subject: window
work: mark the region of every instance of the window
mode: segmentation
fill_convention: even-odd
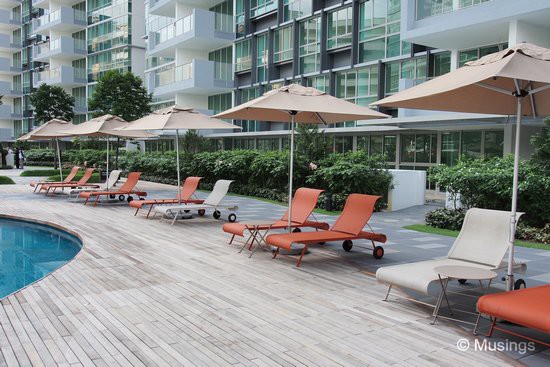
[[[434,77],[443,75],[449,72],[450,72],[451,66],[451,53],[449,52],[442,52],[444,53],[436,54],[434,56]]]
[[[352,40],[352,20],[353,16],[351,6],[343,9],[329,13],[328,14],[328,22],[327,49],[332,49],[350,45]]]
[[[336,97],[345,99],[353,103],[364,106],[367,106],[377,100],[378,90],[378,66],[366,67],[349,71],[339,72],[336,75]]]
[[[401,149],[400,162],[405,163],[417,163],[426,165],[430,163],[436,163],[437,151],[437,134],[401,134]]]
[[[235,70],[237,72],[251,69],[251,55],[250,40],[246,40],[239,42],[235,43]]]
[[[209,9],[211,11],[215,13],[215,29],[220,31],[229,33],[232,32],[232,28],[233,24],[232,20],[233,8],[233,0],[227,0]]]
[[[266,13],[276,9],[277,7],[277,1],[273,0],[251,0],[250,3],[250,15],[251,17],[255,17]]]
[[[305,15],[312,13],[312,0],[283,0],[283,21],[288,21],[294,19],[299,18]]]
[[[385,83],[385,91],[386,95],[394,93],[399,91],[399,83],[400,79],[410,79],[414,85],[418,84],[426,80],[427,74],[427,62],[425,57],[419,57],[419,58],[386,64]]]
[[[222,49],[216,50],[209,53],[209,60],[215,62],[215,73],[214,78],[220,80],[233,80],[233,75],[231,62],[232,58],[232,47],[227,47]]]
[[[307,20],[300,23],[300,38],[299,42],[300,48],[299,52],[300,56],[300,73],[311,73],[320,70],[320,31],[321,27],[320,18],[318,17]]]
[[[453,0],[416,0],[416,19],[422,19],[436,15],[439,15],[453,11]]]
[[[130,15],[125,15],[116,18],[112,18],[107,21],[88,27],[87,31],[88,35],[88,52],[92,53],[117,47],[122,45],[126,45],[130,43]]]
[[[386,156],[386,161],[391,162],[395,161],[396,157],[396,136],[394,135],[385,135],[384,138],[383,154]]]
[[[383,136],[381,135],[372,135],[370,138],[370,155],[378,155],[383,154]]]
[[[256,82],[263,82],[267,81],[267,74],[268,52],[268,44],[267,40],[268,38],[267,33],[265,33],[256,37],[257,44],[257,48],[256,71]]]
[[[349,152],[353,150],[353,136],[335,136],[334,139],[334,147],[333,151],[336,153],[344,153]]]
[[[509,45],[506,43],[495,45],[491,45],[479,48],[459,51],[459,67],[464,66],[467,62],[475,60],[487,55],[493,53],[506,49]]]
[[[503,157],[504,131],[486,131],[484,134],[484,155],[486,158]]]
[[[241,37],[245,35],[245,15],[244,0],[236,0],[235,3],[235,9],[236,7],[235,14],[235,32],[237,37]]]
[[[330,84],[330,80],[329,75],[318,75],[320,76],[308,77],[306,80],[306,85],[327,93],[329,92]]]
[[[226,93],[224,94],[220,94],[216,95],[208,96],[208,109],[212,111],[216,114],[231,108],[232,104],[232,97],[231,93]]]
[[[256,144],[257,142],[257,149],[263,151],[274,151],[279,150],[279,138],[258,138]]]
[[[275,63],[283,61],[290,60],[293,58],[293,26],[282,28],[275,31],[274,36],[274,42],[275,40],[274,49],[274,61]]]
[[[473,158],[481,158],[481,151],[482,135],[481,131],[469,131],[462,133],[461,146],[461,154]]]
[[[259,97],[259,88],[254,87],[252,88],[245,88],[240,90],[240,100],[239,104],[244,103]],[[251,132],[259,130],[259,122],[254,120],[246,121],[248,120],[242,120],[235,123],[237,125],[242,127],[242,132]]]
[[[441,164],[445,164],[451,166],[455,164],[459,157],[460,137],[460,132],[446,132],[441,134]]]
[[[410,53],[410,43],[400,41],[400,0],[370,0],[360,4],[359,29],[359,50],[360,62],[365,62],[379,60],[388,57],[392,57]]]

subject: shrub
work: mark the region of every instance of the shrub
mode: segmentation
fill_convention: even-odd
[[[517,228],[517,238],[523,239],[529,241],[540,243],[550,244],[550,223],[548,223],[542,228],[530,227],[524,224],[525,223],[520,223]]]
[[[0,185],[15,184],[15,183],[10,177],[4,176],[0,176]]]
[[[461,229],[465,215],[465,211],[461,209],[447,209],[443,208],[441,209],[437,209],[426,214],[425,219],[426,224],[432,227],[453,230],[457,231]]]
[[[23,171],[20,175],[22,177],[45,177],[49,176],[58,175],[60,170],[56,169],[39,169],[37,170],[27,170]],[[71,170],[64,170],[62,171],[64,175],[68,174]]]
[[[99,183],[103,181],[100,178],[99,173],[93,173],[88,182],[89,183]],[[61,181],[61,177],[58,175],[54,175],[47,178],[48,181],[52,181],[57,182]],[[77,174],[73,180],[73,181],[77,181],[81,179],[84,173],[82,172]]]
[[[469,159],[461,158],[455,166],[451,167],[441,165],[430,169],[430,178],[441,187],[445,189],[453,196],[459,193],[461,201],[466,208],[476,207],[500,210],[511,210],[513,167],[513,156],[508,156],[504,158],[482,159]],[[529,161],[521,161],[519,169],[518,210],[526,213],[523,219],[529,225],[541,227],[550,222],[550,212],[547,207],[550,200],[550,176],[545,174],[538,166]]]

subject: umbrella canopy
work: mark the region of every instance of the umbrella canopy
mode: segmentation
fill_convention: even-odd
[[[511,213],[511,230],[507,284],[507,289],[511,291],[513,284],[513,269],[514,245],[517,217],[517,202],[521,116],[537,116],[550,114],[550,50],[528,43],[522,43],[496,53],[488,55],[476,61],[469,62],[463,67],[444,75],[374,103],[377,106],[449,111],[516,115],[515,153]]]
[[[121,131],[130,130],[138,131],[149,130],[175,130],[176,134],[175,142],[176,152],[177,178],[178,194],[178,202],[181,203],[181,191],[180,187],[181,183],[179,153],[179,129],[187,130],[210,129],[242,129],[240,127],[195,111],[191,108],[183,108],[175,105],[167,108],[155,111],[148,115],[133,122],[127,126],[120,128]]]
[[[34,129],[30,132],[18,138],[18,140],[29,141],[51,140],[54,139],[56,143],[56,147],[59,165],[60,176],[61,182],[63,179],[62,169],[61,162],[61,158],[58,138],[62,136],[58,131],[74,126],[73,124],[63,120],[59,119],[53,119],[48,121],[40,126]]]
[[[109,167],[109,137],[113,136],[142,139],[147,138],[156,137],[156,135],[141,131],[120,130],[120,128],[130,125],[130,123],[119,117],[114,115],[106,114],[77,125],[73,125],[67,129],[60,130],[61,136],[77,136],[100,137],[106,138],[107,142],[107,154],[106,169],[107,175],[106,188],[109,189],[108,185]]]
[[[209,116],[201,113],[190,108],[184,108],[177,106],[174,106],[155,111],[152,113],[131,123],[120,130],[132,130],[136,131],[145,130],[181,130],[186,129],[190,130],[207,129],[241,129],[240,127],[232,124]]]
[[[257,98],[216,115],[214,117],[248,120],[258,120],[272,122],[285,122],[290,123],[290,158],[289,181],[288,210],[288,225],[291,231],[293,170],[294,148],[294,123],[304,123],[325,124],[338,123],[353,120],[377,119],[389,117],[388,115],[346,101],[332,96],[316,89],[295,84],[291,84],[268,92]]]
[[[272,122],[292,122],[290,111],[296,111],[294,123],[310,123],[325,124],[338,123],[353,120],[360,120],[382,118],[389,117],[385,114],[346,101],[332,96],[316,89],[295,84],[291,84],[268,92],[257,98],[216,115],[213,117],[249,120],[258,120]]]

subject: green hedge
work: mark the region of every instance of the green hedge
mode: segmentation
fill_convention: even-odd
[[[182,179],[188,176],[202,176],[201,188],[209,190],[218,179],[228,179],[236,181],[231,187],[231,192],[240,194],[260,197],[285,202],[287,198],[289,162],[289,153],[285,151],[264,152],[253,150],[234,150],[230,151],[205,152],[192,155],[182,154],[180,158]],[[298,155],[295,159],[294,170],[294,188],[305,186],[325,189],[333,194],[333,208],[337,210],[342,208],[348,194],[354,192],[374,194],[385,196],[391,186],[391,175],[384,167],[384,159],[380,157],[370,158],[363,153],[335,154],[317,164],[317,169]],[[127,171],[143,171],[143,178],[152,181],[176,184],[175,153],[159,154],[149,154],[129,153],[120,159],[120,167]],[[343,167],[347,167],[343,173],[338,173]]]
[[[0,185],[15,184],[15,183],[10,177],[4,176],[0,176]]]
[[[452,195],[460,194],[460,200],[466,208],[475,207],[503,210],[511,210],[513,167],[513,156],[508,156],[504,158],[496,158],[487,160],[481,159],[468,159],[462,158],[454,167],[440,166],[434,167],[429,171],[430,179]],[[519,172],[518,211],[526,212],[522,219],[526,224],[536,227],[543,227],[550,222],[550,210],[547,209],[550,202],[550,174],[531,161],[520,161]]]
[[[38,169],[36,170],[25,170],[19,175],[22,177],[45,177],[49,176],[58,175],[60,170],[56,169]],[[65,176],[67,174],[71,171],[67,169],[63,169],[63,171],[62,171]]]
[[[98,183],[102,182],[99,177],[99,173],[93,173],[88,182],[89,183]],[[54,175],[47,178],[48,181],[52,181],[57,182],[61,181],[61,179],[59,175]],[[78,173],[72,181],[77,181],[81,179],[84,173],[82,172]]]
[[[106,160],[106,150],[84,149],[80,150],[67,150],[61,152],[61,158],[63,166],[67,167],[69,166],[80,165],[90,167],[104,168]],[[51,149],[34,149],[26,152],[26,164],[30,166],[53,166],[56,153],[56,151]],[[115,160],[115,156],[116,152],[114,150],[110,152],[110,161],[112,165]]]

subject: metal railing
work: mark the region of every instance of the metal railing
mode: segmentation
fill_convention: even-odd
[[[191,31],[194,29],[193,13],[188,15],[162,28],[155,32],[155,40],[154,44],[157,45],[178,36]]]
[[[61,18],[61,14],[63,9],[60,9],[44,15],[38,18],[34,19],[33,23],[33,27],[36,28],[41,27],[53,22],[59,21]],[[81,10],[76,9],[72,9],[74,17],[74,21],[87,22],[86,12]]]

